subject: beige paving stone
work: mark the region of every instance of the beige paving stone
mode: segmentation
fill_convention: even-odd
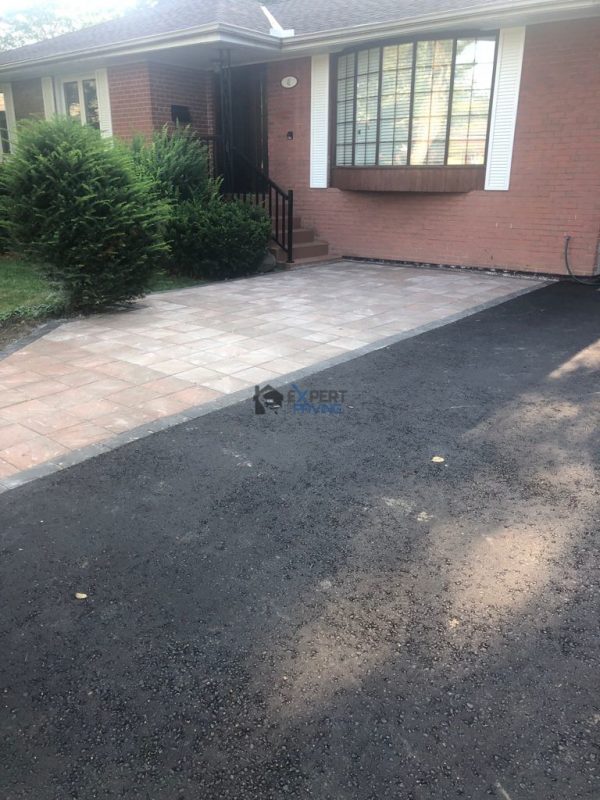
[[[211,379],[203,381],[203,385],[222,393],[227,394],[233,393],[249,387],[253,385],[253,381],[243,380],[233,376],[223,376],[216,379]]]
[[[9,477],[15,474],[20,470],[17,467],[5,461],[0,460],[0,479]]]
[[[1,409],[3,418],[13,422],[17,422],[21,423],[30,416],[36,413],[46,413],[50,407],[47,403],[37,399],[18,402],[13,405],[6,406]]]
[[[65,384],[55,380],[43,380],[38,382],[26,384],[20,387],[19,391],[28,399],[32,399],[41,398],[45,396],[55,394],[64,391],[66,387]]]
[[[22,403],[28,400],[28,396],[19,390],[13,389],[10,389],[0,392],[0,409],[14,406],[16,404]]]
[[[304,368],[305,364],[301,363],[299,360],[291,358],[277,358],[263,364],[262,368],[279,376],[294,372]],[[319,359],[316,359],[310,363],[317,363]]]
[[[52,434],[52,439],[71,451],[104,441],[112,436],[113,432],[107,429],[101,427],[91,422],[86,421],[62,430],[56,432]]]
[[[82,369],[94,369],[107,364],[112,363],[112,359],[102,356],[83,355],[73,360],[73,364]]]
[[[189,382],[178,378],[170,377],[163,377],[145,384],[143,384],[141,388],[149,390],[156,393],[158,395],[169,395],[185,389],[192,388]]]
[[[170,359],[153,365],[153,368],[159,373],[166,375],[175,375],[179,373],[184,373],[195,369],[198,366],[192,361],[185,361],[178,359]]]
[[[98,381],[101,374],[91,370],[81,369],[76,369],[75,371],[69,374],[61,376],[60,381],[61,383],[71,387],[77,387],[91,384]]]
[[[146,385],[141,385],[109,395],[106,400],[100,402],[115,404],[119,406],[125,406],[129,408],[137,408],[147,401],[155,398],[161,396],[160,392],[149,389]],[[107,410],[97,416],[111,413]]]
[[[229,375],[235,374],[248,368],[248,364],[241,359],[231,358],[227,358],[220,361],[216,361],[210,364],[210,369]]]
[[[156,418],[177,414],[184,410],[187,406],[185,402],[176,399],[172,396],[157,397],[139,405],[141,410],[151,414]]]
[[[154,420],[156,416],[152,413],[143,411],[139,408],[133,409],[124,407],[120,410],[94,419],[94,424],[100,427],[110,431],[114,434],[120,433],[137,428]]]
[[[257,350],[253,351],[248,351],[247,353],[239,355],[238,360],[244,363],[248,366],[256,366],[265,363],[273,358],[272,354],[263,350]]]
[[[183,409],[203,404],[219,398],[224,393],[202,386],[195,386],[177,392],[168,396],[172,399],[182,404]]]
[[[342,337],[330,341],[327,346],[329,346],[341,349],[346,351],[357,350],[367,345],[369,343],[365,340]]]
[[[250,367],[237,373],[235,377],[241,380],[247,381],[259,385],[270,382],[274,379],[274,375],[273,370],[267,369],[260,367]]]
[[[64,410],[58,415],[55,409],[50,409],[45,413],[41,413],[29,416],[24,423],[27,427],[40,434],[51,436],[57,431],[77,424],[81,421],[79,417]]]
[[[116,395],[111,395],[109,399],[100,399],[90,401],[80,404],[69,406],[68,411],[70,414],[76,416],[80,421],[85,420],[90,421],[108,414],[119,413],[123,407],[128,404],[111,399],[125,393],[119,393]],[[134,392],[139,392],[140,390],[137,388],[125,391]]]
[[[97,395],[93,389],[93,384],[86,384],[88,385],[77,387],[67,387],[64,391],[44,396],[43,401],[44,406],[56,409],[57,413],[72,406],[85,404],[93,401],[97,399]]]
[[[206,366],[210,367],[211,363],[222,360],[222,355],[218,350],[212,351],[200,350],[186,358],[186,361],[190,362],[194,366]],[[242,356],[237,357],[242,359]]]
[[[206,381],[222,378],[222,374],[212,369],[204,367],[193,367],[195,368],[179,373],[178,376],[181,380],[185,380],[194,383],[205,385],[209,385]]]
[[[66,448],[50,438],[35,434],[35,437],[0,450],[0,459],[9,463],[16,467],[20,470],[24,470],[45,462],[67,452]]]
[[[21,424],[8,422],[0,427],[0,451],[12,446],[26,441],[35,438],[36,432],[29,427]]]
[[[136,384],[148,382],[160,376],[156,371],[147,367],[133,365],[118,361],[113,361],[96,367],[98,371],[108,376],[119,378],[128,382]]]
[[[36,371],[45,378],[61,378],[64,376],[69,375],[77,371],[78,368],[72,364],[57,358],[50,363],[43,364],[36,366]],[[66,353],[62,358],[64,359],[68,357]]]
[[[126,381],[116,378],[111,378],[106,376],[101,373],[96,373],[96,380],[92,383],[85,385],[85,389],[93,399],[101,399],[117,392],[136,387],[135,383]]]
[[[4,389],[18,389],[22,386],[28,384],[41,382],[45,378],[40,373],[27,370],[12,372],[8,372],[4,375],[0,369],[0,383]]]

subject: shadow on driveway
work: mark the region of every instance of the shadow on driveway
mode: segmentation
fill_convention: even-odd
[[[251,401],[143,440],[0,497],[3,709],[0,795],[7,800],[70,798],[216,799],[309,798],[348,800],[479,798],[569,800],[600,797],[598,466],[600,293],[561,283],[316,375],[302,383],[309,388],[347,390],[347,406],[342,416],[254,415]]]

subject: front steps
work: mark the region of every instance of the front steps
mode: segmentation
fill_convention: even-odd
[[[294,247],[294,264],[311,263],[327,257],[329,253],[329,244],[324,241],[316,239],[314,228],[303,227],[302,222],[300,217],[294,216],[293,223],[294,221],[293,239]],[[277,245],[273,242],[269,249],[275,256],[278,263],[286,263],[287,259],[286,253]]]

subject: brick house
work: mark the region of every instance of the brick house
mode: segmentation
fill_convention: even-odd
[[[324,254],[565,274],[565,239],[569,237],[571,263],[578,274],[593,275],[600,269],[600,0],[273,0],[265,7],[256,0],[162,0],[157,6],[71,34],[0,54],[0,137],[4,158],[14,144],[18,119],[65,113],[110,135],[127,138],[175,121],[188,123],[213,143],[220,166],[234,182],[247,181],[253,171],[262,176],[261,201],[272,182],[294,191],[295,258]]]

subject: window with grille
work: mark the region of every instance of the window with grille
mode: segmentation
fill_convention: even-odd
[[[496,49],[496,37],[467,37],[411,42],[359,50],[338,56],[337,65],[336,144],[335,162],[337,166],[413,166],[484,165],[485,158]]]

